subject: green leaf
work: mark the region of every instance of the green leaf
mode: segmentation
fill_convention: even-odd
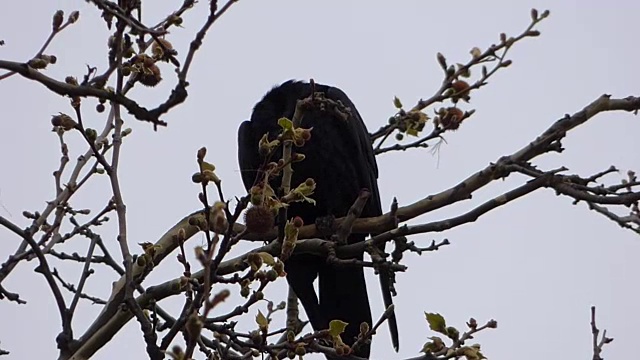
[[[456,341],[459,339],[460,335],[459,330],[458,330],[454,327],[447,327],[446,330],[447,336],[454,341]]]
[[[463,346],[459,351],[459,353],[463,354],[466,358],[468,360],[480,360],[481,358],[478,354],[479,350],[476,348],[468,346]]]
[[[274,257],[270,254],[265,252],[259,252],[258,254],[262,259],[264,263],[270,266],[271,266],[275,265],[275,261]]]
[[[213,172],[214,170],[215,172],[215,166],[212,164],[205,161],[203,161],[202,164],[202,170],[204,171],[208,170]]]
[[[426,342],[423,346],[421,352],[426,353],[430,353],[435,352],[435,347],[433,343],[434,342]]]
[[[416,130],[418,129],[410,128],[406,130],[406,134],[412,136],[418,136],[419,132]]]
[[[343,333],[348,323],[344,322],[340,320],[332,320],[329,325],[329,332],[332,337],[336,337]]]
[[[258,310],[258,314],[256,316],[256,322],[262,331],[264,329],[265,331],[268,327],[268,320],[260,310]]]
[[[443,349],[444,348],[444,344],[443,340],[439,337],[435,336],[428,338],[433,341],[428,342],[423,345],[422,352],[428,353],[431,352],[431,353],[439,351]]]
[[[471,75],[470,69],[468,68],[467,68],[461,72],[460,75],[461,76],[464,78],[469,78]],[[459,70],[464,68],[464,64],[458,63],[457,62],[458,72]]]
[[[288,130],[293,130],[293,123],[290,119],[283,117],[278,120],[278,125],[284,129],[285,131]]]
[[[393,100],[394,105],[397,109],[401,109],[403,106],[400,100],[396,95]]]
[[[448,335],[446,331],[446,322],[443,316],[437,313],[429,313],[425,312],[425,315],[426,319],[429,324],[431,330],[447,335]]]

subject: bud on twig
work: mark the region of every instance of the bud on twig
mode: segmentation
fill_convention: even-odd
[[[71,24],[76,23],[79,18],[79,11],[76,10],[71,13],[68,18],[68,22]]]
[[[52,21],[52,29],[54,32],[59,30],[60,26],[62,25],[64,13],[63,10],[58,10],[54,15]]]

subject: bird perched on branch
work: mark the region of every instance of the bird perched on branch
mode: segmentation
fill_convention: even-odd
[[[329,216],[344,217],[364,187],[371,194],[362,211],[361,217],[374,217],[382,214],[379,192],[377,182],[378,170],[368,131],[356,108],[344,92],[337,88],[319,84],[292,81],[288,81],[270,90],[255,106],[250,120],[241,124],[238,135],[239,162],[244,185],[249,190],[265,178],[260,175],[269,161],[279,161],[282,145],[271,153],[272,159],[264,159],[259,150],[259,142],[266,133],[269,141],[274,140],[282,130],[277,121],[283,117],[293,119],[297,101],[308,97],[314,92],[324,93],[324,97],[348,108],[346,116],[322,107],[305,108],[299,127],[312,129],[310,138],[303,146],[295,148],[295,152],[304,154],[304,160],[293,164],[291,187],[294,188],[309,178],[315,180],[316,187],[312,197],[316,204],[301,202],[291,203],[287,211],[287,219],[298,215],[307,225]],[[331,320],[341,320],[348,323],[342,338],[347,345],[352,345],[360,332],[360,324],[365,321],[372,327],[372,318],[364,275],[363,268],[358,266],[338,266],[327,264],[326,258],[309,254],[295,254],[285,261],[288,282],[300,300],[312,325],[315,330],[327,329]],[[390,274],[386,271],[379,271],[385,307],[392,305]],[[392,312],[389,321],[394,348],[398,350],[398,331],[395,317]],[[370,345],[364,345],[355,350],[355,355],[369,358]],[[365,241],[366,234],[350,234],[347,243]],[[273,189],[281,188],[281,176],[270,178],[269,183]],[[319,294],[316,293],[312,283],[319,277]]]

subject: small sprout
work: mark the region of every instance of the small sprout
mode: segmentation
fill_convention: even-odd
[[[99,113],[103,113],[105,110],[105,105],[101,103],[100,103],[96,105],[96,111]]]
[[[57,61],[57,57],[54,55],[49,55],[43,54],[39,56],[39,58],[47,62],[47,64],[55,64]]]
[[[130,128],[125,128],[121,133],[121,137],[125,137],[131,134],[132,133],[132,129]]]
[[[442,350],[445,346],[444,342],[441,337],[436,336],[435,336],[428,338],[433,341],[429,343],[431,343],[431,347],[434,352]]]
[[[470,51],[470,53],[474,59],[476,59],[480,57],[482,53],[482,51],[477,47],[473,47]]]
[[[394,106],[398,109],[401,109],[403,106],[401,100],[396,96],[395,98],[394,96],[393,102]]]
[[[206,155],[207,150],[206,147],[202,147],[198,150],[197,155],[197,159],[199,162],[203,161]]]
[[[52,29],[54,32],[58,31],[61,25],[62,25],[64,14],[63,10],[59,10],[55,12],[55,13],[52,20]]]
[[[77,86],[78,84],[77,78],[76,78],[72,76],[67,76],[65,79],[65,83],[72,85],[73,85]]]
[[[69,16],[68,18],[68,22],[71,24],[76,23],[79,18],[80,14],[79,11],[73,11]]]
[[[264,204],[265,197],[263,192],[263,188],[260,186],[253,186],[250,190],[249,192],[250,196],[250,203],[255,206],[260,206]]]
[[[158,40],[153,42],[151,47],[151,51],[153,56],[158,59],[162,59],[163,58],[168,54],[173,54],[175,51],[172,45],[169,41],[165,39],[159,38]],[[167,52],[167,54],[165,54],[165,53],[165,48]]]
[[[95,142],[96,139],[98,134],[96,130],[91,128],[87,128],[86,130],[85,128],[85,134],[90,141]]]
[[[511,65],[512,64],[512,60],[508,59],[509,60],[506,60],[501,63],[501,67],[505,67],[505,68]]]
[[[301,153],[296,153],[292,154],[292,161],[293,163],[298,162],[300,162],[304,160],[305,159],[305,155]]]
[[[456,341],[458,340],[460,336],[460,332],[455,327],[451,327],[451,326],[446,328],[446,333],[449,338],[454,341]]]
[[[209,170],[204,170],[202,173],[204,181],[208,182],[212,182],[216,184],[220,184],[221,182],[221,180],[213,171]]]
[[[273,265],[273,269],[279,274],[277,275],[282,276],[280,277],[286,276],[286,272],[284,270],[284,264],[282,261],[278,261]]]
[[[315,181],[309,177],[305,182],[299,185],[294,189],[292,189],[289,193],[285,195],[282,199],[285,203],[298,202],[307,202],[315,205],[315,200],[309,197],[314,193],[316,186]]]
[[[136,260],[137,267],[138,266],[143,268],[146,267],[147,261],[146,263],[146,258],[143,256],[138,256]]]
[[[174,360],[183,360],[185,357],[184,352],[180,346],[176,345],[172,347],[171,351],[167,352],[167,356],[168,355]]]
[[[440,65],[444,71],[446,71],[448,66],[447,65],[446,59],[442,53],[438,52],[437,55],[437,59]]]
[[[261,156],[265,156],[269,155],[272,151],[280,145],[280,141],[278,140],[269,141],[269,137],[268,134],[264,134],[258,143],[258,152]]]
[[[497,328],[498,324],[496,320],[493,319],[488,322],[487,323],[487,327],[489,328],[493,328],[493,329]]]
[[[261,332],[256,330],[254,330],[249,333],[249,338],[253,344],[258,345],[262,344],[263,340],[263,338]]]
[[[168,18],[167,22],[168,24],[176,26],[181,26],[183,19],[180,17],[176,15],[172,15]]]
[[[304,343],[300,343],[296,346],[295,351],[295,353],[296,355],[301,357],[305,355],[306,354],[306,350],[304,346]]]
[[[201,335],[200,334],[203,324],[198,315],[196,311],[193,311],[189,316],[186,321],[185,328],[187,332],[190,336],[192,338],[197,338]]]
[[[278,274],[275,270],[271,269],[266,272],[266,279],[271,282],[275,281],[278,277]]]
[[[212,164],[203,160],[201,162],[200,160],[201,167],[203,171],[210,171],[212,172],[216,170],[215,165]]]
[[[258,310],[258,313],[255,320],[257,324],[259,327],[260,331],[265,332],[269,331],[268,330],[269,321],[268,320],[260,310]]]
[[[257,253],[250,253],[247,257],[247,262],[249,265],[252,271],[256,272],[258,270],[262,267],[263,261],[262,257]]]
[[[537,9],[533,8],[531,10],[531,19],[534,21],[538,20],[538,13]]]
[[[201,264],[205,264],[206,262],[206,253],[203,247],[201,246],[196,246],[194,249],[195,257],[199,260]]]
[[[291,220],[288,220],[285,226],[285,237],[283,242],[280,256],[279,256],[282,261],[286,261],[292,253],[295,247],[296,242],[298,238],[299,228],[295,226]]]
[[[462,64],[458,63],[456,65],[458,69],[459,72],[460,70],[460,76],[464,78],[469,78],[471,75],[470,67],[466,67]]]
[[[401,133],[396,133],[395,138],[398,141],[402,141],[404,137],[405,136]]]
[[[455,73],[455,67],[452,65],[446,69],[446,76],[448,77],[452,77]]]
[[[41,58],[36,58],[29,60],[27,63],[28,66],[34,69],[44,69],[47,67],[48,63],[47,61]]]
[[[103,168],[97,167],[99,168],[96,168],[95,172],[98,174],[104,174],[105,172],[104,168]]]
[[[161,249],[161,245],[154,245],[153,243],[149,242],[143,242],[145,243],[140,243],[138,244],[143,250],[145,254],[150,256],[153,257],[155,256],[157,251]]]
[[[260,140],[258,146],[258,150],[260,155],[262,156],[266,156],[269,154],[276,148],[280,145],[280,141],[276,139],[277,140],[269,141],[268,139],[268,135],[269,134],[265,133]]]
[[[369,332],[370,328],[369,324],[366,322],[362,322],[360,325],[360,335],[363,337]]]
[[[477,320],[474,318],[469,318],[471,319],[467,322],[467,326],[471,329],[474,330],[476,329],[478,324],[477,325]]]
[[[457,354],[463,355],[467,360],[479,360],[483,358],[481,354],[479,353],[479,349],[471,346],[464,346],[459,349],[456,353]]]
[[[226,218],[225,210],[226,206],[223,202],[217,201],[213,206],[211,212],[211,230],[217,233],[221,233],[225,232],[228,227],[228,222]]]
[[[73,129],[77,126],[77,124],[70,116],[63,113],[58,114],[60,115],[54,115],[51,120],[52,125],[56,127],[62,128],[65,132],[66,131]]]
[[[136,54],[132,47],[129,47],[123,51],[123,57],[126,58],[130,58],[134,56]]]
[[[329,333],[332,337],[336,338],[337,337],[344,332],[348,323],[345,322],[340,320],[331,320],[329,326]]]

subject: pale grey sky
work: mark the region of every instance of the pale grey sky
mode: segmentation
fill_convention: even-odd
[[[448,135],[437,157],[419,150],[379,155],[380,187],[385,208],[395,195],[402,205],[444,189],[529,142],[565,113],[574,113],[605,92],[617,97],[640,95],[637,40],[640,29],[637,19],[640,3],[629,0],[608,1],[378,1],[271,1],[241,0],[213,27],[192,67],[188,101],[165,117],[170,126],[157,132],[129,117],[125,120],[134,131],[124,144],[121,179],[128,211],[130,247],[139,253],[136,243],[155,240],[184,215],[198,208],[197,189],[191,182],[196,149],[206,144],[228,196],[244,194],[236,160],[236,130],[267,89],[289,78],[310,79],[342,88],[356,105],[371,131],[379,128],[394,111],[392,99],[395,94],[407,105],[432,94],[442,79],[434,54],[441,52],[452,62],[466,62],[470,49],[497,42],[500,31],[513,36],[529,24],[529,8],[550,9],[552,15],[539,26],[542,36],[519,43],[510,54],[514,65],[495,76],[488,86],[473,95],[470,106],[478,111],[459,131]],[[481,333],[476,339],[489,359],[591,358],[589,307],[597,306],[599,324],[616,340],[604,349],[606,359],[625,359],[637,354],[639,313],[637,281],[640,239],[606,219],[547,190],[540,190],[472,223],[441,234],[419,235],[411,239],[426,246],[432,239],[448,238],[453,244],[436,253],[404,258],[409,271],[398,275],[396,304],[401,337],[400,354],[393,353],[386,326],[373,342],[373,359],[398,359],[417,355],[430,333],[422,312],[440,312],[451,325],[462,328],[470,316],[482,322],[494,317],[499,329]],[[41,86],[16,76],[0,83],[0,102],[5,126],[0,136],[3,171],[0,176],[0,214],[26,227],[21,211],[42,209],[55,191],[51,174],[59,165],[58,138],[51,132],[50,115],[71,110],[66,99],[52,95]],[[0,15],[0,58],[21,61],[35,53],[48,34],[54,10],[81,10],[80,21],[57,38],[48,51],[58,56],[58,63],[46,72],[59,78],[84,75],[86,64],[105,68],[107,31],[98,11],[84,1],[23,1],[7,4]],[[56,358],[55,337],[60,329],[59,317],[44,279],[33,271],[36,262],[22,264],[2,285],[21,294],[28,305],[0,301],[0,347],[12,351],[11,359]],[[566,165],[572,173],[589,175],[616,164],[623,172],[608,179],[617,181],[629,169],[640,170],[639,120],[629,113],[602,114],[564,139],[565,153],[543,156],[536,164],[548,168]],[[93,358],[145,358],[144,345],[137,323],[132,322]],[[458,214],[525,180],[520,178],[494,184],[469,201],[424,217],[414,222],[437,220]],[[187,15],[183,29],[173,29],[170,39],[182,56],[207,13],[205,0]],[[97,178],[75,197],[74,207],[99,209],[109,197],[106,178]],[[153,106],[164,100],[174,81],[169,66],[164,67],[166,81],[154,89],[137,89],[132,93],[143,105]],[[100,271],[89,280],[88,292],[107,298],[115,273]],[[144,19],[152,24],[183,1],[147,2]],[[146,287],[180,275],[180,268],[174,260],[167,260],[145,282]],[[73,325],[79,336],[101,308],[84,304]],[[4,262],[20,240],[3,228],[0,232],[0,261]],[[383,310],[377,282],[371,271],[367,274],[374,315]],[[70,281],[77,282],[79,267],[55,264]],[[69,137],[72,159],[86,149],[79,137]],[[116,251],[114,223],[104,227],[102,236]],[[100,128],[104,116],[86,111],[86,123]],[[278,299],[286,288],[282,280],[266,295]],[[182,296],[166,302],[169,308],[180,306]],[[83,250],[80,239],[66,251]]]

